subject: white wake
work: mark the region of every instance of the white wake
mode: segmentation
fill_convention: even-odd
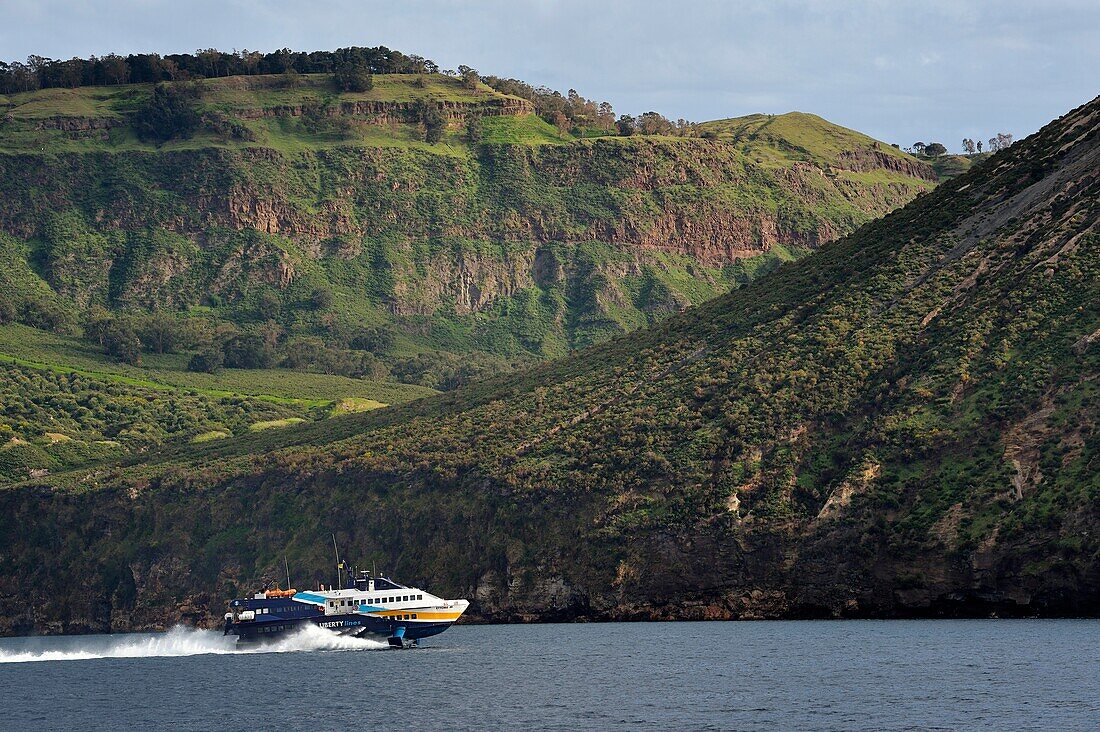
[[[306,651],[340,651],[385,649],[389,646],[383,641],[343,636],[313,625],[307,625],[290,636],[266,645],[239,650],[235,646],[235,637],[216,632],[178,626],[165,633],[152,634],[41,639],[43,644],[63,646],[59,648],[12,649],[0,647],[0,663],[85,660],[108,658],[174,657],[214,654],[251,653],[280,653]]]

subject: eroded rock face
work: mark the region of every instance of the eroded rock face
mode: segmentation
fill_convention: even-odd
[[[649,223],[644,230],[637,230],[631,222],[624,222],[611,233],[610,239],[650,249],[688,256],[706,265],[720,267],[743,258],[752,257],[769,251],[778,244],[799,249],[813,249],[836,237],[831,226],[824,222],[814,231],[793,231],[783,223],[765,214],[747,216],[736,212],[716,211],[704,216],[682,212],[668,213]]]
[[[323,116],[334,117],[341,116],[354,118],[375,124],[404,123],[417,122],[417,115],[414,102],[366,101],[344,101],[337,105],[326,107],[322,110]],[[446,121],[455,124],[465,122],[472,114],[483,117],[506,116],[526,117],[534,113],[533,105],[525,99],[515,98],[493,98],[475,103],[436,99],[435,104]],[[240,117],[247,119],[282,117],[300,117],[308,111],[304,105],[278,105],[268,107],[244,109],[237,112]]]
[[[928,165],[913,160],[909,160],[888,154],[880,150],[869,149],[844,151],[839,154],[840,162],[838,168],[855,172],[867,172],[875,170],[885,170],[901,173],[905,175],[930,181],[935,181],[935,174]]]
[[[117,118],[103,117],[88,117],[56,116],[35,121],[32,129],[41,130],[54,129],[69,132],[82,132],[94,130],[105,130],[124,125],[125,121]]]
[[[528,287],[549,287],[579,277],[572,246],[597,241],[629,254],[626,265],[605,263],[601,271],[614,283],[669,254],[717,269],[782,246],[798,251],[810,250],[901,204],[926,187],[925,171],[913,169],[912,185],[867,185],[828,176],[823,168],[805,162],[781,169],[747,169],[734,146],[697,140],[664,143],[641,139],[548,147],[487,146],[473,159],[397,150],[346,148],[288,156],[266,148],[61,156],[45,164],[32,156],[8,156],[0,161],[0,176],[21,190],[30,186],[45,193],[35,200],[13,194],[0,201],[0,230],[20,238],[34,238],[50,211],[77,209],[94,232],[164,231],[188,241],[190,245],[144,257],[139,277],[117,284],[130,303],[193,304],[208,292],[231,295],[254,282],[286,288],[311,259],[377,257],[378,242],[386,242],[386,265],[399,275],[383,301],[394,314],[425,314],[450,306],[459,314],[481,312],[496,300]],[[852,169],[899,169],[894,157],[863,153],[847,161]],[[347,101],[349,115],[403,114],[401,106]],[[224,248],[224,230],[263,234],[269,241]],[[493,100],[499,113],[527,113],[520,100]],[[657,310],[677,311],[687,300],[672,292]],[[456,120],[470,105],[445,103],[446,111]],[[67,293],[80,303],[103,296],[90,291]],[[603,296],[612,306],[620,295],[613,286]],[[159,291],[170,285],[179,291],[169,298]],[[261,110],[294,115],[302,110]]]

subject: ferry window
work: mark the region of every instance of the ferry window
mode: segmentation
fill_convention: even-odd
[[[417,614],[415,613],[412,614],[412,619],[417,619]]]
[[[416,595],[416,597],[417,600],[422,600],[423,598],[424,597],[420,594]]]
[[[335,607],[336,605],[337,604],[333,601],[330,601],[329,604],[330,607]]]

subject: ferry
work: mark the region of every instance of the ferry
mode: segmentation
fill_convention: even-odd
[[[447,600],[415,587],[403,585],[384,576],[364,572],[350,572],[342,587],[320,585],[317,590],[276,589],[259,592],[252,597],[231,600],[224,618],[224,635],[237,635],[237,645],[259,644],[276,640],[312,624],[342,635],[385,638],[392,648],[407,648],[415,646],[423,639],[443,632],[457,621],[470,605],[465,599]]]

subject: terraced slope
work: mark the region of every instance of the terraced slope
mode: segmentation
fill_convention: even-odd
[[[178,617],[205,622],[218,617],[221,598],[277,576],[281,554],[324,577],[326,532],[335,530],[345,552],[447,593],[472,598],[481,616],[497,618],[684,618],[1096,613],[1100,608],[1100,487],[1097,376],[1100,359],[1100,98],[887,217],[723,297],[562,360],[409,405],[169,452],[128,465],[63,474],[0,492],[0,615],[9,631],[147,627]],[[70,568],[80,567],[82,582],[77,590]]]

